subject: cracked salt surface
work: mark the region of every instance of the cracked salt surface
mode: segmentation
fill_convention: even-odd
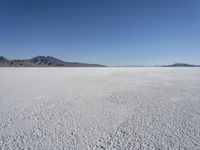
[[[200,149],[200,68],[0,68],[0,149],[86,149],[170,149],[193,149]]]

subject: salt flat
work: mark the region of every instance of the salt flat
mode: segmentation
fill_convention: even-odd
[[[0,68],[0,149],[84,149],[169,149],[181,149],[196,150],[200,149],[200,68]]]

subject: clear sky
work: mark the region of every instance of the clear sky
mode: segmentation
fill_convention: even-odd
[[[196,64],[200,64],[200,0],[0,0],[0,54],[10,59],[21,58],[30,58],[39,55],[49,55],[57,57],[67,61],[75,61],[97,63],[111,65],[154,65],[169,64],[177,62],[182,62]]]

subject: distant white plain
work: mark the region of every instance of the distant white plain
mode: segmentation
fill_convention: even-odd
[[[196,150],[200,149],[200,68],[0,68],[0,149],[78,149],[82,150],[87,149],[165,149],[181,149]]]

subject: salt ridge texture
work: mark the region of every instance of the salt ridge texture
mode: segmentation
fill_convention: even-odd
[[[200,68],[0,68],[0,149],[84,149],[157,149],[187,149],[191,150],[200,149]]]

